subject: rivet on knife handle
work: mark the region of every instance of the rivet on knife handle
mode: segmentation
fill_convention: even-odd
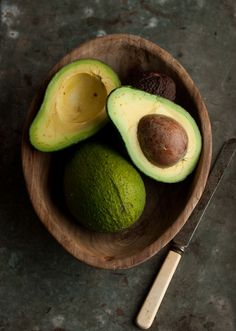
[[[197,206],[194,210],[188,221],[172,241],[172,248],[169,252],[152,286],[136,319],[136,325],[143,329],[147,329],[152,326],[153,321],[172,278],[181,258],[182,254],[192,238],[195,231],[212,197],[213,196],[226,168],[229,164],[235,151],[236,145],[236,139],[233,138],[225,142],[213,166],[203,194]]]

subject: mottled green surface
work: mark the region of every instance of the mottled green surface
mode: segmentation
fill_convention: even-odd
[[[115,151],[103,144],[89,141],[80,145],[71,159],[67,164],[64,177],[65,197],[69,209],[76,219],[88,228],[101,232],[115,232],[128,227],[138,220],[144,209],[146,197],[144,182],[136,169]]]
[[[31,206],[25,189],[20,162],[20,142],[23,123],[29,104],[41,81],[53,65],[68,51],[87,39],[107,33],[124,32],[137,34],[156,42],[177,58],[189,72],[199,88],[208,108],[212,123],[214,158],[225,138],[235,135],[236,74],[236,6],[233,0],[214,0],[179,1],[175,0],[143,1],[58,1],[1,0],[0,55],[0,107],[1,111],[0,132],[1,139],[0,188],[0,331],[75,331],[100,330],[109,331],[138,330],[132,322],[165,254],[165,250],[147,262],[133,269],[116,272],[96,269],[80,263],[63,250],[42,226]],[[162,304],[152,330],[165,331],[205,331],[234,331],[236,327],[235,315],[236,309],[236,272],[235,268],[236,216],[235,202],[236,188],[235,157],[208,209],[189,249],[182,260]]]

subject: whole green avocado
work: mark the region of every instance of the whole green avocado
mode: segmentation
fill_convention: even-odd
[[[142,178],[135,168],[115,151],[100,143],[94,142],[86,142],[80,146],[66,166],[64,180],[65,197],[68,208],[74,217],[87,228],[100,232],[115,232],[129,227],[138,220],[144,209],[146,197],[145,187]]]

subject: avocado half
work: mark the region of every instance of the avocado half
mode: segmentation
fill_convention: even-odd
[[[108,114],[110,118],[119,131],[125,144],[130,157],[139,170],[148,176],[158,181],[169,183],[179,182],[186,178],[194,169],[198,161],[200,155],[202,142],[201,141],[201,134],[195,121],[189,113],[180,106],[162,97],[156,96],[131,87],[120,87],[113,91],[108,98],[107,103]],[[177,162],[173,165],[166,167],[159,166],[153,163],[147,158],[142,149],[138,137],[138,126],[141,119],[148,115],[160,115],[161,118],[169,118],[179,123],[186,133],[188,142],[184,156]]]
[[[31,125],[29,135],[30,141],[35,148],[41,151],[47,152],[59,150],[85,139],[96,133],[107,121],[106,104],[107,97],[112,90],[120,86],[120,82],[118,76],[109,66],[98,60],[92,59],[80,59],[65,66],[57,72],[50,82],[46,90],[42,104],[36,116]]]

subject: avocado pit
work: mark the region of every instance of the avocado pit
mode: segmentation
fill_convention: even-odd
[[[138,89],[142,90],[151,94],[157,95],[163,97],[172,101],[174,101],[176,97],[176,86],[175,82],[172,78],[165,74],[157,72],[133,72],[135,73],[131,74],[130,84],[134,87]]]
[[[187,134],[185,130],[177,121],[170,117],[164,115],[154,114],[150,114],[142,117],[139,121],[137,129],[137,137],[142,151],[145,156],[151,163],[155,165],[163,168],[173,166],[182,159],[186,153],[188,145],[188,138]]]

